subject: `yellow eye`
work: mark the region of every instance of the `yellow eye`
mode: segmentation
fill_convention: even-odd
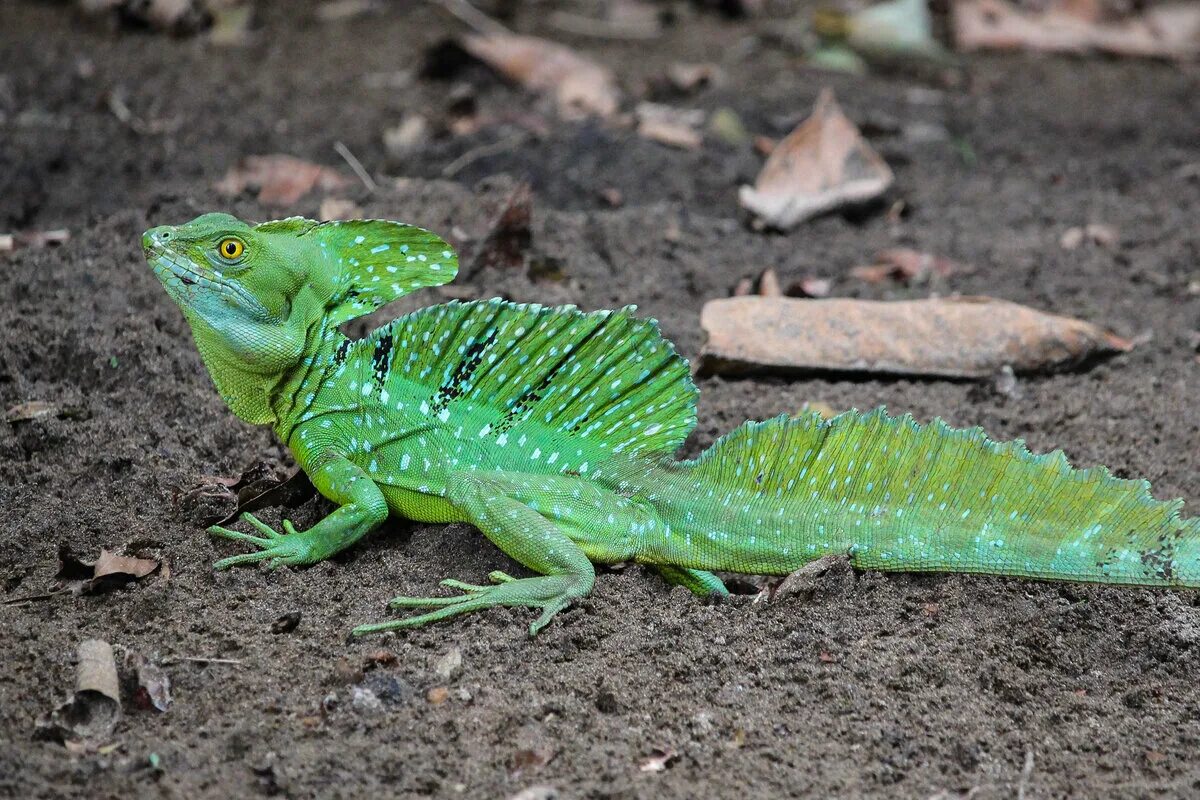
[[[231,237],[222,240],[218,246],[218,252],[222,258],[232,261],[238,259],[243,255],[245,248],[244,243],[238,239]]]

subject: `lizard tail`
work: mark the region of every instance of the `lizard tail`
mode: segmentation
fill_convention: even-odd
[[[826,554],[848,554],[856,566],[883,570],[968,572],[1144,586],[1200,587],[1200,517],[1181,518],[1182,501],[1155,501],[1148,482],[1118,479],[1103,467],[1073,469],[1061,451],[1035,456],[1019,441],[995,443],[978,428],[955,430],[939,419],[921,426],[909,416],[891,417],[883,407],[865,414],[851,411],[827,421],[816,414],[746,423],[721,439],[697,459],[672,466],[665,477],[671,489],[651,499],[669,533],[646,561],[664,560],[684,567],[782,575]]]

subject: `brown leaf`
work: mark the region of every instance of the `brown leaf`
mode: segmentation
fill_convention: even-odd
[[[610,116],[617,111],[620,99],[615,77],[611,70],[577,53],[568,47],[536,37],[495,32],[466,36],[462,43],[465,50],[512,80],[533,91],[554,96],[560,115],[567,118],[591,115]]]
[[[743,186],[738,194],[741,205],[755,214],[764,224],[781,229],[788,229],[814,216],[850,204],[865,202],[879,196],[889,188],[893,180],[893,172],[862,137],[857,127],[843,114],[830,89],[823,89],[817,101],[812,115],[776,146],[760,172],[754,187]]]
[[[1022,49],[1051,52],[1085,53],[1093,50],[1128,56],[1187,59],[1200,55],[1200,5],[1193,2],[1155,5],[1138,14],[1107,21],[1090,5],[1062,0],[1050,3],[1040,10],[1023,10],[1007,0],[960,0],[954,6],[953,23],[955,40],[960,50],[997,49]]]
[[[96,561],[90,563],[75,556],[67,545],[61,545],[58,554],[60,566],[55,578],[74,592],[97,593],[146,577],[159,568],[161,563],[157,560],[118,555],[102,549]]]
[[[318,217],[321,221],[355,219],[361,219],[364,214],[363,209],[353,201],[341,198],[328,197],[323,199],[319,207]]]
[[[674,749],[667,747],[663,748],[656,748],[653,755],[642,761],[639,766],[639,772],[656,773],[665,771],[671,763],[678,759],[679,755]]]
[[[118,555],[102,549],[99,556],[93,567],[95,580],[107,577],[130,579],[140,579],[154,572],[161,565],[158,560]]]
[[[57,404],[44,401],[30,401],[12,406],[6,411],[5,418],[10,423],[29,421],[54,417],[58,415],[60,408]]]
[[[870,283],[880,283],[892,279],[906,282],[932,275],[946,277],[954,273],[968,271],[961,265],[949,259],[909,248],[894,248],[877,252],[873,265],[856,267],[850,270],[850,275]]]
[[[643,138],[673,147],[693,150],[701,148],[703,140],[699,127],[704,123],[705,113],[701,110],[680,109],[660,104],[644,102],[638,105],[635,111],[635,116],[638,120],[637,134]]]
[[[764,370],[819,371],[989,378],[1006,364],[1019,373],[1067,368],[1097,356],[1130,350],[1132,343],[1084,321],[1045,313],[1010,302],[984,297],[944,298],[912,301],[802,300],[787,298],[737,297],[707,301],[702,311],[701,325],[709,337],[701,356],[701,371],[737,374]]]
[[[287,206],[292,205],[312,190],[333,191],[346,187],[350,181],[335,170],[283,154],[248,156],[227,171],[225,175],[215,186],[216,190],[228,196],[235,196],[248,189],[256,189],[258,201],[267,205]]]

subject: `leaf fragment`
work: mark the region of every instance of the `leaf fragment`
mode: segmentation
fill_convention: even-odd
[[[987,297],[940,298],[910,301],[872,301],[845,299],[808,300],[749,296],[710,300],[702,310],[701,325],[709,338],[701,354],[701,371],[740,375],[758,371],[800,371],[895,374],[988,379],[1007,364],[1018,373],[1070,368],[1093,357],[1128,351],[1133,343],[1086,322]]]
[[[985,49],[1013,50],[1017,49],[1065,53],[1105,52],[1122,56],[1180,59],[1193,59],[1200,55],[1200,5],[1193,2],[1162,3],[1153,5],[1138,14],[1129,14],[1116,19],[1106,19],[1089,3],[1054,0],[1035,10],[1025,10],[1006,0],[958,0],[953,9],[953,27],[957,48],[966,51]]]
[[[947,258],[909,248],[890,248],[877,253],[871,265],[854,267],[849,271],[852,276],[873,284],[881,283],[890,279],[906,282],[922,279],[930,276],[947,277],[952,274],[970,271],[963,266]]]
[[[655,103],[644,102],[639,104],[635,110],[635,116],[638,121],[637,134],[643,138],[669,146],[682,149],[695,150],[701,147],[703,140],[700,128],[704,124],[705,112],[697,109],[681,109]]]
[[[15,405],[6,410],[5,419],[10,423],[31,421],[59,416],[60,408],[57,404],[45,401],[29,401]]]
[[[843,113],[831,89],[823,89],[810,116],[774,148],[759,174],[754,187],[742,186],[739,192],[739,202],[768,226],[785,230],[815,216],[848,205],[869,201],[883,194],[892,184],[894,176],[884,160],[871,148],[852,121]]]
[[[678,752],[669,747],[664,747],[660,748],[656,748],[651,756],[643,760],[639,765],[639,771],[645,773],[657,773],[665,771],[679,756]]]
[[[351,181],[336,170],[284,154],[246,156],[227,171],[223,178],[214,185],[217,191],[227,196],[237,196],[248,189],[256,190],[258,201],[267,205],[290,206],[315,189],[328,192],[346,187]]]
[[[74,693],[37,722],[37,737],[61,742],[82,751],[86,747],[95,745],[111,736],[121,718],[120,685],[112,646],[107,641],[91,639],[80,642],[77,651],[77,661]]]
[[[137,689],[134,695],[134,702],[144,708],[153,708],[160,712],[167,712],[172,703],[170,678],[159,664],[154,663],[141,654],[133,651],[127,651],[125,658],[125,666],[127,670],[132,670],[136,678]]]
[[[621,99],[615,76],[612,71],[567,47],[544,39],[497,31],[492,33],[466,36],[462,43],[466,51],[513,81],[530,90],[551,96],[555,99],[560,115],[567,119],[591,115],[612,116],[617,110]]]

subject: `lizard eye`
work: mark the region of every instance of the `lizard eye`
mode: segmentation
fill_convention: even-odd
[[[236,261],[244,254],[245,246],[241,240],[233,237],[227,237],[218,244],[218,253],[224,260],[231,261]]]

